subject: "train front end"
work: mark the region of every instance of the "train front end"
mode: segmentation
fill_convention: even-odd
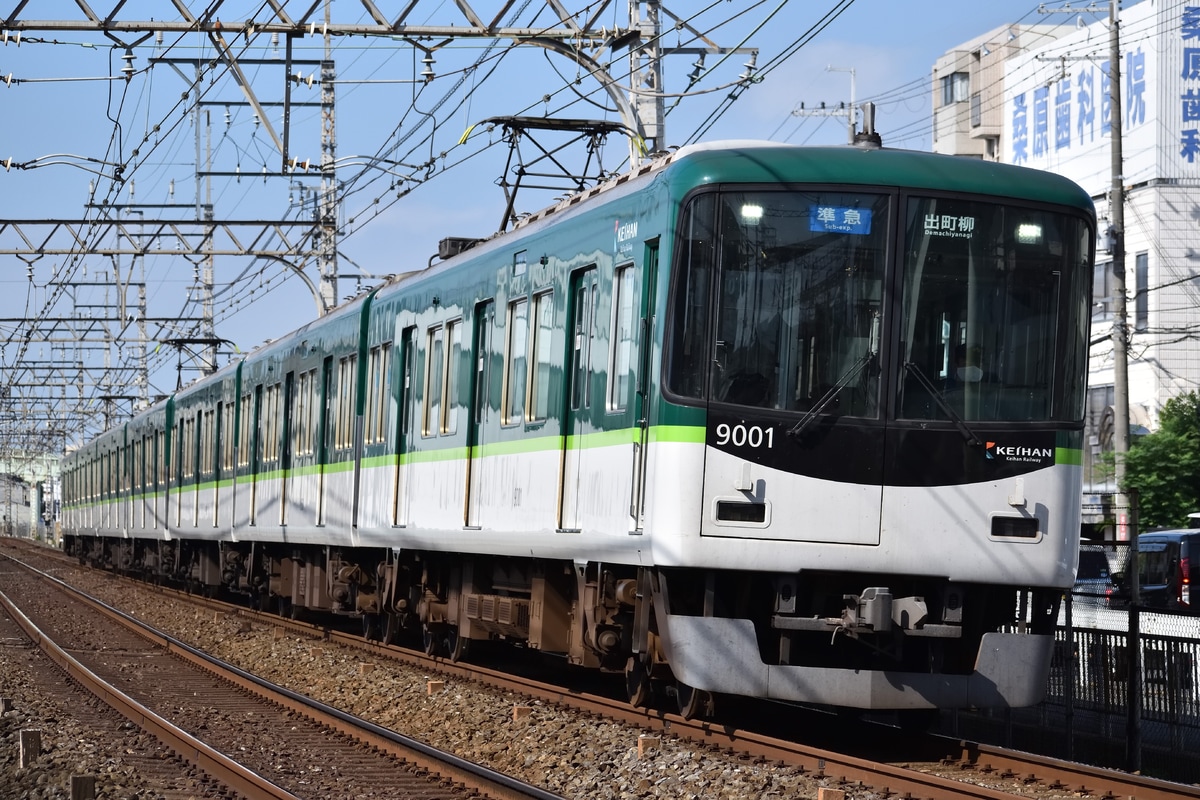
[[[1072,581],[1078,549],[1084,398],[1095,222],[1090,199],[1076,186],[1046,173],[898,151],[763,147],[732,157],[682,157],[675,181],[684,186],[664,315],[662,394],[654,420],[661,430],[651,460],[655,616],[661,643],[677,680],[697,689],[864,708],[1004,707],[1037,703],[1045,691],[1058,599]]]

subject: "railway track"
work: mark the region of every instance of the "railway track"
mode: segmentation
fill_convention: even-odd
[[[558,800],[558,796],[374,725],[270,683],[185,645],[82,593],[55,578],[11,558],[6,558],[0,603],[11,620],[67,675],[128,719],[154,735],[167,748],[220,784],[227,796],[288,800],[310,797],[536,798]]]
[[[673,714],[631,708],[625,702],[480,667],[431,658],[421,653],[365,641],[359,636],[169,590],[155,589],[163,595],[198,605],[210,614],[232,615],[263,631],[282,630],[354,652],[366,661],[404,663],[445,680],[479,681],[518,698],[518,703],[551,705],[629,726],[647,736],[691,743],[719,752],[733,764],[764,765],[805,774],[816,785],[847,789],[848,796],[895,796],[917,798],[1060,798],[1064,796],[1161,800],[1168,798],[1200,798],[1200,789],[1139,776],[951,739],[919,738],[889,729],[870,733],[871,746],[856,745],[843,752],[812,746],[721,723],[684,719]]]

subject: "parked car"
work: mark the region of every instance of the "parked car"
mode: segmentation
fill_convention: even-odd
[[[1079,563],[1072,592],[1074,605],[1107,605],[1114,591],[1114,587],[1108,555],[1103,547],[1085,544],[1080,547]]]
[[[1147,608],[1200,613],[1200,597],[1191,597],[1191,575],[1200,576],[1200,529],[1178,529],[1141,534],[1138,538],[1139,605]],[[1129,574],[1127,570],[1116,574],[1113,605],[1127,606],[1130,598]]]

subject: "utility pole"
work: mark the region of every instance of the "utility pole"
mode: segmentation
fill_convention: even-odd
[[[1129,447],[1129,404],[1126,282],[1125,278],[1124,207],[1119,11],[1119,0],[1110,0],[1109,16],[1111,135],[1111,171],[1110,208],[1114,310],[1112,338],[1114,365],[1114,429],[1113,440],[1116,488],[1114,503],[1117,516],[1117,539],[1130,541],[1128,568],[1130,587],[1130,607],[1128,625],[1129,658],[1126,767],[1133,772],[1141,769],[1141,687],[1142,649],[1140,633],[1138,531],[1130,523],[1139,517],[1130,506],[1130,495],[1126,482],[1126,458]]]
[[[663,148],[664,142],[665,109],[663,96],[660,3],[656,0],[645,0],[645,18],[642,17],[640,7],[642,0],[629,0],[630,28],[639,31],[639,42],[630,48],[631,92],[630,102],[641,126],[646,154],[653,153]],[[631,166],[640,163],[642,154],[637,152],[638,142],[631,140]]]
[[[855,105],[856,83],[856,70],[852,67],[835,67],[829,64],[826,68],[826,72],[848,72],[850,75],[850,95],[849,104],[847,112],[849,127],[849,136],[848,143],[854,145],[856,132],[856,116]]]
[[[1119,0],[1110,0],[1109,29],[1109,43],[1111,126],[1111,186],[1109,203],[1114,305],[1112,338],[1114,365],[1114,421],[1113,444],[1115,463],[1117,526],[1117,539],[1122,540],[1134,539],[1129,530],[1128,499],[1126,493],[1126,457],[1129,447],[1129,404],[1126,279],[1125,274],[1123,160],[1122,141],[1122,118],[1119,19]]]
[[[336,154],[334,81],[336,74],[332,53],[330,26],[331,20],[331,0],[326,0],[325,7],[324,59],[321,64],[321,182],[319,204],[319,217],[317,251],[320,281],[319,288],[324,314],[333,309],[338,303],[337,221],[339,202],[336,193],[335,162]]]
[[[848,107],[845,103],[840,102],[835,106],[828,106],[822,101],[818,107],[806,108],[803,101],[789,113],[794,117],[828,117],[846,116],[848,121],[848,144],[854,144],[856,135],[856,111],[855,106],[856,84],[856,70],[852,67],[837,67],[830,65],[826,67],[826,72],[848,72],[850,76],[850,99]]]
[[[1106,233],[1111,260],[1110,266],[1113,278],[1113,318],[1111,338],[1113,350],[1114,416],[1113,427],[1114,477],[1116,485],[1113,500],[1116,516],[1116,540],[1130,542],[1136,552],[1136,531],[1131,529],[1130,500],[1126,484],[1126,458],[1129,448],[1129,404],[1127,307],[1125,263],[1124,189],[1122,135],[1121,53],[1120,45],[1119,0],[1110,0],[1109,17],[1109,54],[1110,156],[1109,226]],[[1039,9],[1039,13],[1079,13],[1080,9],[1073,9],[1068,6],[1060,9]]]

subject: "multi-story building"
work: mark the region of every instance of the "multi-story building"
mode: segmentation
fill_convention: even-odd
[[[1131,433],[1156,429],[1158,413],[1168,399],[1200,387],[1200,174],[1200,0],[1143,0],[1120,11],[1122,184],[1125,190],[1124,239]],[[1089,444],[1085,457],[1086,506],[1115,487],[1102,453],[1111,448],[1114,389],[1112,333],[1114,323],[1112,243],[1103,236],[1110,222],[1112,107],[1109,61],[1110,37],[1107,17],[1082,15],[1061,26],[995,30],[945,54],[933,68],[934,150],[1045,169],[1070,177],[1089,191],[1096,203],[1102,236],[1093,285],[1092,341],[1088,412]]]
[[[33,493],[28,483],[18,476],[10,474],[0,474],[0,535],[27,537],[33,536],[32,500]]]
[[[999,161],[1002,155],[1000,144],[1003,121],[1003,80],[1006,60],[1037,45],[1052,41],[1062,32],[1059,27],[1047,25],[1015,25],[1001,27],[950,50],[937,60],[933,70],[933,151]]]

